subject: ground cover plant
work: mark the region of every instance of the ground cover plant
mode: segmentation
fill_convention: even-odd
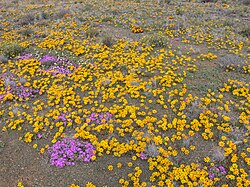
[[[0,0],[0,166],[0,186],[61,187],[104,187],[133,186],[144,187],[158,186],[179,187],[194,186],[201,187],[218,186],[225,187],[250,187],[250,90],[250,58],[249,31],[250,9],[246,0],[237,2],[220,0],[216,1],[183,0],[153,1],[71,0],[67,1],[51,0],[32,1],[26,0],[5,1]]]

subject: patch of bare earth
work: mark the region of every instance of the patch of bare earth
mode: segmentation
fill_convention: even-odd
[[[127,163],[131,161],[131,155],[124,155],[120,159],[110,155],[105,155],[101,157],[97,157],[96,161],[89,163],[78,162],[75,166],[67,166],[63,168],[57,168],[50,166],[48,158],[39,154],[38,152],[29,145],[18,140],[18,134],[13,132],[0,132],[0,140],[5,144],[3,148],[0,148],[0,187],[15,187],[18,181],[22,181],[25,186],[30,187],[65,187],[69,186],[73,183],[78,184],[85,184],[90,181],[97,186],[105,186],[112,187],[117,185],[119,179],[127,177],[128,172],[132,172],[132,168],[127,167]],[[142,178],[145,178],[147,169],[147,162],[143,161],[136,162],[143,171]],[[107,166],[111,163],[114,167],[114,171],[108,171]],[[122,168],[115,168],[118,162],[122,163]]]

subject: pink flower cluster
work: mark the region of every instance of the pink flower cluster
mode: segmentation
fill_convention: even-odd
[[[68,165],[75,165],[77,161],[90,162],[92,158],[95,154],[95,149],[93,145],[91,143],[79,140],[80,139],[65,138],[61,140],[56,142],[52,147],[49,147],[48,152],[50,159],[50,165],[62,168]]]

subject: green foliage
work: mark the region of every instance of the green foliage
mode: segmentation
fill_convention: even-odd
[[[7,44],[3,44],[3,45],[0,50],[1,50],[1,53],[8,58],[13,58],[17,56],[22,52],[23,52],[25,48],[20,45],[17,43],[5,43]]]
[[[4,142],[0,140],[0,150],[4,148],[5,147],[5,143]]]
[[[95,28],[91,28],[87,30],[86,33],[86,37],[91,38],[98,36],[100,32],[101,31]]]
[[[242,4],[247,5],[245,6],[250,6],[250,0],[242,0]]]
[[[111,22],[113,18],[112,16],[105,16],[102,20],[102,22]]]
[[[240,31],[240,34],[245,37],[248,37],[249,39],[250,35],[250,27],[249,26],[244,28]]]
[[[44,12],[44,11],[39,14],[39,19],[41,19],[41,20],[45,19],[45,20],[50,18],[50,14],[48,12]]]
[[[168,36],[166,36],[161,33],[156,33],[154,34],[149,34],[145,36],[142,38],[142,42],[143,42],[151,46],[158,47],[165,47],[167,46],[169,41],[167,37]]]
[[[34,24],[35,16],[34,14],[30,13],[29,13],[25,15],[19,20],[19,23],[22,25],[27,25]]]
[[[93,9],[93,5],[89,4],[85,4],[84,8],[82,10],[83,12],[87,11],[91,11]]]
[[[28,28],[26,29],[24,29],[19,32],[21,35],[28,37],[32,35],[33,33],[34,35],[34,31],[32,29]]]
[[[215,3],[219,0],[201,0],[202,3],[207,3],[210,2]]]
[[[177,16],[178,15],[183,15],[184,13],[184,9],[180,8],[178,8],[175,10]]]

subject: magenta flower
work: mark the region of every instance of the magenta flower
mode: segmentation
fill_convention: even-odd
[[[225,167],[223,166],[214,166],[209,169],[209,173],[207,174],[209,174],[209,178],[212,180],[216,177],[220,177],[225,176],[227,172],[226,171]]]
[[[75,165],[77,161],[90,162],[92,158],[95,154],[95,149],[93,145],[91,143],[82,141],[78,139],[65,138],[57,142],[51,147],[48,149],[48,153],[50,158],[50,165],[62,168],[67,165]]]
[[[146,153],[142,152],[140,153],[140,157],[142,160],[146,160],[148,155]]]
[[[42,134],[37,134],[38,139],[40,139],[44,136]]]

